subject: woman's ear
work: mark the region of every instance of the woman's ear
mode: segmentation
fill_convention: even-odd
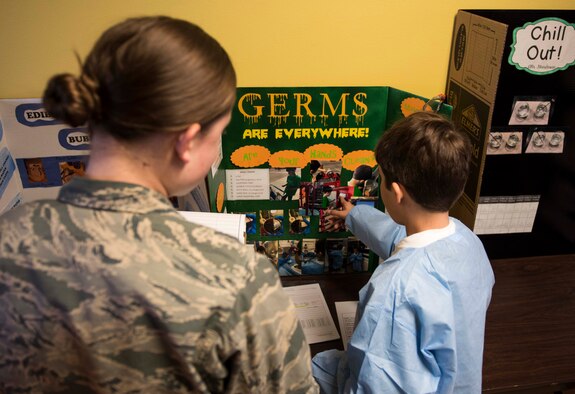
[[[396,182],[392,182],[391,186],[391,190],[392,190],[395,197],[396,203],[399,204],[402,202],[405,196],[405,190],[403,186]]]
[[[201,125],[198,123],[194,123],[188,127],[185,131],[181,132],[177,139],[175,146],[175,150],[179,159],[185,163],[188,163],[192,158],[191,152],[195,142],[199,136],[201,129]]]

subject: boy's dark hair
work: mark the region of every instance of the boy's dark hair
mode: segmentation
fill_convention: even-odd
[[[352,178],[358,180],[368,180],[372,178],[372,168],[368,165],[362,164],[355,169]]]
[[[471,153],[469,140],[463,132],[458,131],[453,123],[439,114],[428,112],[417,112],[397,122],[387,131],[382,135],[375,149],[376,160],[385,178],[385,186],[389,190],[393,181],[403,185],[413,200],[427,210],[444,212],[449,210],[461,194],[468,176]]]

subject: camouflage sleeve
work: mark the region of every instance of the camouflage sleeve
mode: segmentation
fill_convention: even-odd
[[[212,329],[206,330],[197,351],[204,353],[200,358],[207,362],[203,365],[215,364],[209,360],[226,360],[226,369],[221,372],[228,374],[225,387],[210,387],[211,392],[250,393],[317,393],[319,390],[311,373],[311,360],[309,348],[296,315],[294,306],[282,288],[276,269],[268,260],[253,253],[247,265],[248,274],[246,282],[239,292],[232,311],[227,316],[227,321],[214,324]],[[202,365],[195,366],[202,372]],[[214,378],[205,380],[215,382]],[[219,385],[223,381],[220,377]],[[214,373],[213,367],[210,373]]]

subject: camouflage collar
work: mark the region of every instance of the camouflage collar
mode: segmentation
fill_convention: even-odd
[[[151,189],[138,185],[129,183],[105,181],[93,180],[81,177],[75,177],[68,184],[64,185],[60,191],[58,198],[59,201],[81,207],[93,209],[145,214],[151,212],[174,211],[174,208],[169,199],[160,193]]]

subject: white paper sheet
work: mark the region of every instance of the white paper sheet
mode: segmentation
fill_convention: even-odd
[[[347,346],[349,341],[350,340],[354,330],[356,321],[355,320],[358,301],[346,301],[344,302],[335,302],[336,312],[340,329],[344,350],[347,350]]]
[[[268,200],[270,197],[270,190],[269,169],[241,169],[237,170],[226,170],[226,194],[228,200]]]
[[[184,218],[191,222],[205,226],[229,235],[237,239],[242,243],[245,243],[245,235],[246,223],[245,214],[218,213],[210,212],[182,211],[178,211]]]
[[[518,196],[488,196],[480,197],[475,220],[474,230],[475,234],[493,234],[516,233],[528,233],[533,231],[533,227],[539,204],[540,195],[520,195]]]
[[[318,283],[314,284],[284,287],[284,289],[294,303],[299,320],[304,332],[308,344],[323,342],[333,340],[340,338],[334,322],[326,303],[325,299]]]

